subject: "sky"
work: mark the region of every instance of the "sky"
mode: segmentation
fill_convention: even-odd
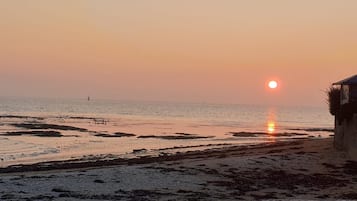
[[[143,0],[0,0],[0,97],[14,96],[25,97],[80,98],[127,100],[224,103],[243,104],[308,105],[318,106],[326,104],[325,90],[334,82],[353,75],[357,72],[357,0],[269,0]],[[279,86],[274,90],[268,89],[267,82],[271,79],[278,80]]]

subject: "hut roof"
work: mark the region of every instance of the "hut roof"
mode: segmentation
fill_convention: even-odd
[[[342,80],[332,84],[335,85],[357,85],[357,75],[353,75],[355,76],[352,76],[348,78]]]

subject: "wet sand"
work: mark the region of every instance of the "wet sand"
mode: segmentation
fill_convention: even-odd
[[[293,127],[285,128],[281,127],[273,132],[265,128],[246,129],[239,126],[220,125],[212,124],[203,126],[201,121],[143,119],[141,118],[105,117],[68,116],[48,115],[36,116],[0,115],[0,167],[6,167],[10,165],[29,164],[58,160],[75,160],[83,165],[83,157],[95,164],[98,158],[117,158],[116,165],[123,158],[135,158],[145,156],[171,155],[177,152],[200,151],[210,148],[224,148],[232,146],[242,146],[254,144],[298,139],[317,138],[325,138],[334,133],[332,129],[321,127],[315,128]],[[113,161],[107,161],[105,165],[113,163]],[[62,169],[64,165],[59,165]]]
[[[0,200],[7,200],[262,200],[266,199],[335,200],[357,200],[357,162],[343,152],[333,150],[332,138],[327,139],[306,139],[284,142],[269,143],[247,146],[234,146],[216,149],[212,149],[152,157],[145,157],[129,159],[109,158],[85,158],[78,160],[50,162],[21,166],[12,166],[0,169],[2,173],[0,179]]]

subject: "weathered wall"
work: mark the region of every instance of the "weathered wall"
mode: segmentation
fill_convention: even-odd
[[[354,114],[352,118],[349,120],[344,120],[340,125],[338,122],[335,117],[335,131],[334,144],[335,148],[342,150],[346,150],[349,154],[349,155],[353,157],[357,157],[357,114]]]

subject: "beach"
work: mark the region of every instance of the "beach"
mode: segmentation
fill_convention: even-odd
[[[295,200],[357,200],[357,84],[356,65],[357,1],[254,1],[180,1],[176,0],[136,1],[104,1],[96,0],[82,1],[25,1],[1,0],[0,15],[1,32],[0,45],[0,201],[107,201],[111,200],[140,201]]]
[[[332,123],[324,108],[298,107],[283,107],[232,105],[152,103],[92,101],[64,101],[60,104],[51,100],[37,100],[35,104],[23,100],[3,102],[5,110],[0,116],[0,200],[185,200],[247,200],[282,199],[333,199],[356,199],[357,166],[355,160],[343,152],[336,151],[333,147],[333,131]]]
[[[30,101],[19,99],[9,101],[0,100],[0,105],[4,110],[0,115],[0,167],[22,164],[29,164],[57,160],[72,160],[85,158],[88,160],[126,158],[133,158],[147,156],[169,155],[174,153],[242,145],[251,145],[262,143],[312,138],[327,138],[333,134],[333,123],[325,108],[301,107],[283,107],[232,105],[152,103],[146,102],[96,101],[70,100],[60,101],[36,99],[36,101]]]
[[[0,180],[0,200],[6,200],[261,200],[278,199],[289,200],[293,199],[306,200],[352,200],[357,199],[357,162],[344,152],[338,151],[333,148],[333,138],[325,139],[302,139],[293,141],[265,143],[254,145],[224,147],[159,156],[128,159],[87,162],[83,161],[60,161],[2,168]]]

